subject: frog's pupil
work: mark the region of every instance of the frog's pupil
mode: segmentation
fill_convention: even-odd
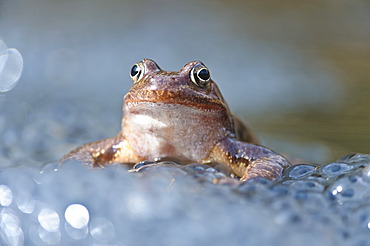
[[[210,74],[208,70],[209,69],[202,68],[204,69],[201,69],[198,73],[198,77],[201,79],[206,81],[207,80],[210,78]]]
[[[130,74],[133,78],[135,76],[139,73],[139,69],[138,65],[134,65],[131,70]]]

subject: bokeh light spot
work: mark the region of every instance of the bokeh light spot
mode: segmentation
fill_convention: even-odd
[[[60,221],[59,218],[58,214],[53,210],[51,209],[42,209],[39,214],[38,216],[38,220],[40,224],[45,230],[50,232],[54,232],[58,230]]]
[[[13,48],[7,48],[4,42],[0,40],[0,92],[5,92],[10,90],[14,88],[21,76],[23,69],[23,60],[22,56],[19,51]]]
[[[0,185],[0,205],[3,206],[9,206],[12,202],[13,199],[13,195],[11,190],[8,186],[4,185]]]
[[[87,225],[89,221],[89,213],[86,207],[80,204],[72,204],[68,206],[65,212],[65,218],[69,224],[73,227],[77,229],[80,229],[86,226],[88,226]]]

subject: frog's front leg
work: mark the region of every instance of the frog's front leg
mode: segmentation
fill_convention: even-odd
[[[140,161],[131,147],[127,140],[120,134],[118,136],[101,140],[83,145],[70,152],[63,157],[60,161],[61,162],[68,160],[75,160],[80,161],[90,166],[95,167],[102,167],[109,164],[114,163],[134,163]]]
[[[276,180],[280,178],[284,169],[291,165],[287,159],[267,148],[260,146],[243,142],[241,142],[231,138],[224,138],[213,147],[210,154],[210,160],[215,161],[222,162],[230,166],[233,172],[241,178],[240,180],[243,181],[258,177],[266,178],[272,180]]]

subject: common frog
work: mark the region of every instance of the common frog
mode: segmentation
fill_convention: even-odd
[[[144,59],[133,66],[130,72],[133,85],[124,98],[123,109],[122,128],[117,136],[86,144],[68,153],[62,160],[76,159],[95,167],[108,165],[114,163],[135,163],[145,160],[167,157],[173,157],[185,164],[195,162],[205,164],[211,162],[222,162],[229,166],[234,174],[240,177],[242,181],[257,177],[261,177],[273,180],[280,178],[284,168],[291,164],[282,156],[265,147],[259,145],[255,136],[239,119],[232,115],[216,84],[211,78],[209,69],[200,61],[189,62],[178,72],[163,71],[153,60]]]

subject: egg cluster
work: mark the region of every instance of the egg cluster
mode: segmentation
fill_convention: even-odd
[[[193,164],[182,166],[167,160],[139,163],[128,172],[128,168],[120,165],[115,165],[102,169],[89,169],[77,162],[69,162],[61,167],[56,163],[47,164],[41,169],[20,166],[15,168],[3,167],[0,173],[0,245],[180,245],[345,245],[364,246],[370,243],[370,155],[355,154],[347,156],[335,162],[320,166],[304,164],[294,166],[286,170],[281,180],[274,183],[264,179],[256,179],[241,183],[235,178],[230,177],[230,171],[224,165],[217,163],[207,165]]]

